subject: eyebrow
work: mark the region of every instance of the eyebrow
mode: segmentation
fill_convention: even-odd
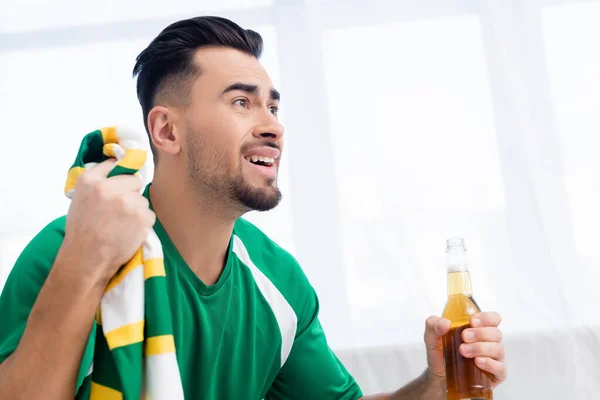
[[[222,95],[232,91],[241,91],[245,92],[249,94],[255,95],[259,93],[259,89],[257,85],[249,84],[237,82],[228,86],[223,90]],[[273,87],[270,91],[270,96],[271,100],[279,101],[282,95],[275,89]]]

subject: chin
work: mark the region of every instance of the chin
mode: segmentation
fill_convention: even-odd
[[[239,193],[237,197],[240,203],[250,210],[261,211],[268,211],[276,207],[280,202],[282,198],[282,195],[279,189],[275,185],[270,187],[256,188],[252,188]]]
[[[236,200],[246,211],[267,211],[276,207],[281,201],[282,195],[277,185],[276,178],[266,179],[262,179],[260,183],[254,181],[240,175],[234,179],[231,186],[232,192],[231,191],[232,198]]]

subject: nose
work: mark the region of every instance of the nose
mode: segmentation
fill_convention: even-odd
[[[254,128],[253,134],[256,138],[261,139],[269,139],[274,141],[278,141],[283,138],[284,132],[284,128],[282,124],[278,121],[275,115],[269,113],[269,116],[263,118],[261,122]]]

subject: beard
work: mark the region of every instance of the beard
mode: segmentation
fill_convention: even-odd
[[[231,198],[236,200],[245,207],[250,210],[263,211],[267,211],[273,209],[280,203],[282,196],[281,192],[277,186],[276,182],[270,182],[267,187],[260,188],[254,187],[249,183],[245,179],[240,168],[239,174],[232,180],[230,188]]]
[[[268,181],[264,187],[255,187],[244,177],[241,160],[237,169],[237,173],[233,175],[223,172],[222,162],[226,158],[208,150],[209,146],[203,145],[196,135],[188,135],[188,181],[200,199],[214,202],[213,206],[227,206],[234,209],[236,213],[244,213],[250,211],[267,211],[273,209],[280,203],[282,196],[275,179]]]

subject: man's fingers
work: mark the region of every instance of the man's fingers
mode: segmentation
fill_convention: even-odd
[[[501,342],[502,338],[502,332],[498,328],[494,327],[485,327],[481,328],[475,328],[467,329],[462,332],[462,339],[465,343],[482,342]]]
[[[450,321],[446,319],[435,316],[430,316],[426,321],[426,326],[424,338],[425,342],[428,347],[438,347],[440,337],[444,335],[449,331],[450,327]]]
[[[450,327],[450,322],[446,319],[435,316],[431,316],[426,320],[426,324],[424,336],[427,354],[427,362],[429,371],[435,376],[440,377],[444,377],[445,375],[444,358],[442,344],[442,336],[448,332]]]
[[[459,348],[460,353],[466,358],[487,357],[500,361],[504,360],[504,351],[503,347],[500,343],[494,342],[477,342],[475,343],[465,344],[461,344]]]
[[[124,202],[126,202],[130,207],[134,208],[149,209],[149,200],[145,197],[141,195],[138,193],[132,191],[127,193],[123,196]]]
[[[485,371],[490,373],[494,376],[496,385],[506,380],[507,376],[507,372],[506,367],[503,362],[498,361],[490,358],[484,357],[476,357],[475,362],[476,366]]]
[[[139,192],[143,188],[144,184],[140,178],[133,175],[126,174],[128,175],[117,175],[110,178],[104,183],[106,191],[110,193],[135,192]]]
[[[102,177],[106,178],[110,172],[113,168],[117,161],[115,158],[110,158],[100,163],[99,163],[91,169],[84,173],[95,176]]]
[[[502,320],[499,314],[495,312],[482,312],[475,315],[471,318],[471,327],[484,327],[488,326],[495,327],[499,326]]]

